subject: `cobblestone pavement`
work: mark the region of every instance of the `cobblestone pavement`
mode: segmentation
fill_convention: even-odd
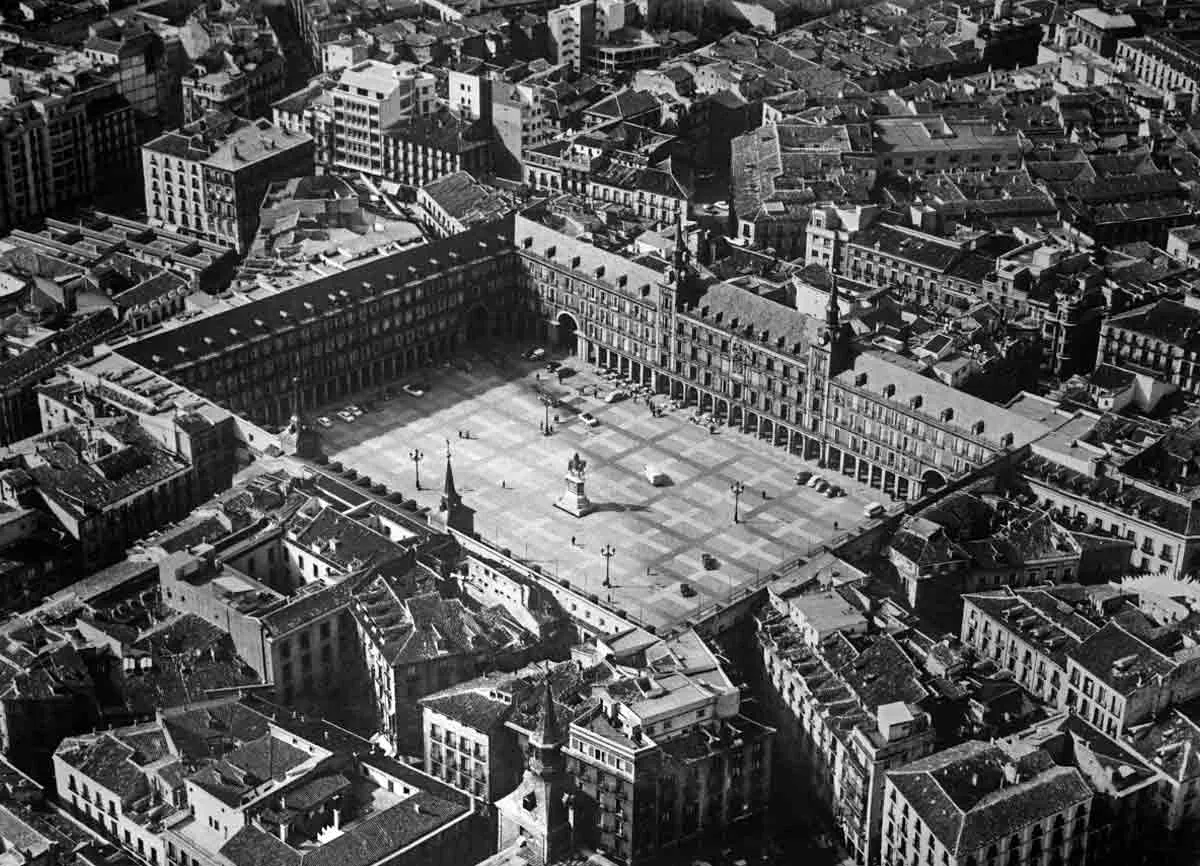
[[[476,531],[518,555],[611,600],[647,622],[662,625],[675,622],[862,520],[863,506],[880,494],[846,477],[823,473],[849,494],[833,500],[793,482],[795,472],[818,467],[750,435],[723,428],[715,435],[687,420],[692,410],[680,409],[654,418],[645,404],[632,400],[609,404],[592,395],[599,385],[600,398],[614,387],[573,358],[566,363],[578,373],[559,384],[542,363],[521,361],[515,347],[467,358],[471,371],[441,368],[410,380],[433,385],[422,398],[403,394],[379,403],[353,424],[344,424],[334,412],[352,400],[317,411],[333,419],[334,427],[322,431],[326,454],[433,509],[440,499],[448,439],[458,491],[476,512]],[[566,464],[576,451],[588,462],[587,493],[597,510],[581,519],[573,517],[552,505],[563,491]],[[555,432],[545,437],[539,427],[547,416],[538,389],[560,398],[564,405],[548,412]],[[645,478],[647,464],[667,474],[670,484],[654,488]],[[733,523],[732,483],[743,483],[739,523]],[[415,491],[411,450],[421,450],[421,491]],[[604,588],[605,562],[600,550],[612,544],[611,589]],[[583,410],[592,413],[600,423],[589,429],[577,417]],[[703,552],[717,557],[717,568],[708,571],[701,562]],[[689,584],[697,593],[686,599],[680,584]]]

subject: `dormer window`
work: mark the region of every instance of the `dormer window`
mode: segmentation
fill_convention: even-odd
[[[884,387],[883,392],[884,397],[889,398],[894,397],[896,390],[896,386],[893,384],[889,384]]]
[[[867,373],[861,372],[856,375],[855,379],[855,383],[856,387],[863,387],[867,384],[868,378]]]
[[[953,421],[954,416],[954,412],[953,408],[947,408],[942,411],[940,416],[941,420],[945,422]]]
[[[980,420],[981,421],[976,421],[972,427],[972,431],[974,435],[979,436],[983,434],[985,427],[984,421]]]

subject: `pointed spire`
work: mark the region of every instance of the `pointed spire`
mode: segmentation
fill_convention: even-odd
[[[560,743],[561,734],[558,724],[554,700],[552,695],[549,670],[547,671],[542,699],[541,711],[537,728],[532,739],[537,744],[544,747]]]
[[[452,511],[461,505],[461,499],[456,490],[453,475],[449,440],[446,440],[446,465],[444,487],[441,503],[441,510],[448,511]]]
[[[840,329],[840,317],[838,279],[832,268],[828,270],[830,278],[830,294],[826,320],[830,333],[831,338],[836,337]]]

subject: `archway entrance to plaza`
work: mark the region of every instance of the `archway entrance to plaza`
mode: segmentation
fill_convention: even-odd
[[[935,470],[927,470],[922,476],[922,495],[928,494],[943,487],[946,483],[945,477],[940,473]]]
[[[488,323],[489,317],[486,308],[478,303],[467,312],[465,329],[466,337],[469,342],[485,339],[489,336],[488,329]]]
[[[577,353],[577,336],[578,325],[576,319],[569,313],[563,312],[558,315],[557,322],[557,344],[558,348],[567,350],[573,355]]]

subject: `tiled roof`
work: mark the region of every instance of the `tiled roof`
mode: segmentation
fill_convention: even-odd
[[[512,708],[510,701],[494,699],[483,693],[473,690],[466,690],[447,694],[443,692],[423,698],[420,702],[422,706],[477,731],[488,731],[502,723],[509,714]]]
[[[237,866],[370,866],[392,856],[418,840],[468,813],[468,807],[425,792],[421,792],[346,829],[343,833],[332,840],[302,853],[255,826],[246,826],[221,847],[220,854]]]
[[[91,780],[117,795],[126,803],[148,791],[148,785],[140,767],[135,761],[135,750],[111,735],[105,734],[89,742],[82,740],[66,741],[57,754],[84,777]]]
[[[1051,427],[956,389],[895,363],[878,353],[865,351],[855,355],[852,367],[838,374],[836,380],[847,389],[858,387],[873,392],[872,397],[877,400],[881,398],[880,391],[890,384],[895,390],[889,401],[909,409],[915,396],[922,398],[919,413],[934,422],[959,429],[967,436],[976,423],[983,423],[981,438],[993,448],[999,448],[1002,436],[1012,434],[1012,448],[1016,449],[1050,432]],[[856,387],[855,382],[865,373],[866,383]],[[949,422],[940,421],[948,411],[953,416]]]
[[[1031,824],[1091,800],[1092,791],[1075,768],[1054,766],[1045,753],[1037,753],[1033,758],[1015,761],[998,746],[976,741],[971,741],[912,763],[888,774],[888,778],[905,797],[941,844],[956,855],[972,854],[994,841],[1020,832]],[[1006,778],[1006,773],[1016,773],[1016,778]]]
[[[1170,675],[1179,666],[1174,660],[1158,651],[1117,624],[1109,622],[1078,645],[1067,650],[1067,655],[1086,671],[1121,695],[1128,695],[1144,685],[1151,685],[1157,678]]]
[[[395,278],[400,286],[415,278],[443,272],[449,267],[508,252],[512,249],[512,223],[506,219],[497,224],[486,225],[415,248],[400,251],[266,297],[213,315],[202,317],[176,328],[155,334],[121,347],[119,353],[159,372],[172,369],[174,365],[221,352],[256,336],[288,330],[331,309],[342,309],[374,294],[388,291]]]
[[[688,311],[688,315],[710,326],[717,326],[739,337],[748,338],[752,342],[764,342],[773,349],[785,352],[806,351],[809,344],[817,339],[823,326],[821,321],[797,310],[725,282],[713,282]]]

